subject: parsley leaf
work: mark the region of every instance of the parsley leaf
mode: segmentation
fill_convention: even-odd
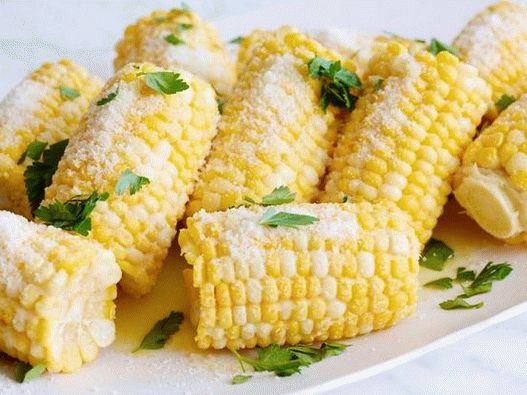
[[[76,89],[64,86],[61,86],[59,89],[60,95],[63,100],[72,100],[80,96],[80,92]]]
[[[517,100],[514,96],[510,96],[506,94],[503,94],[495,103],[496,108],[500,111],[502,111],[509,107],[509,106]]]
[[[459,283],[475,280],[475,272],[470,270],[466,270],[466,268],[462,267],[458,267],[457,270],[456,278],[453,280]]]
[[[19,159],[17,163],[19,165],[23,163],[25,161],[26,157],[28,157],[36,161],[39,160],[42,154],[47,146],[47,143],[36,140],[35,140],[28,145],[26,149],[22,154]]]
[[[178,23],[176,27],[176,31],[178,32],[182,32],[191,29],[193,26],[193,24],[183,23]]]
[[[362,85],[358,76],[354,73],[341,66],[341,61],[332,62],[319,57],[314,57],[307,63],[309,75],[313,78],[322,81],[320,94],[321,108],[325,111],[330,104],[335,106],[352,110],[358,97],[349,92],[349,88],[362,90]]]
[[[97,106],[101,106],[106,104],[110,102],[115,99],[119,92],[120,86],[118,86],[115,92],[112,92],[110,93],[105,97],[97,101],[96,104]]]
[[[46,370],[46,366],[43,364],[38,364],[33,367],[29,364],[25,362],[20,362],[16,364],[15,373],[15,378],[18,383],[25,383],[34,379],[42,375]]]
[[[463,287],[464,294],[459,296],[465,298],[484,293],[489,293],[492,289],[492,283],[495,281],[500,281],[507,277],[513,270],[509,263],[505,263],[493,264],[493,262],[488,262],[486,266],[482,270],[476,277],[469,286]]]
[[[289,187],[285,186],[281,186],[274,189],[270,194],[263,196],[262,202],[258,203],[253,199],[249,197],[245,196],[243,199],[245,204],[255,204],[259,205],[264,206],[278,205],[293,202],[297,194],[290,191]]]
[[[440,41],[435,38],[432,38],[428,47],[427,50],[434,55],[436,55],[443,51],[446,51],[456,56],[459,54],[458,49],[453,46],[444,43]]]
[[[283,226],[295,228],[301,225],[309,225],[319,221],[317,217],[306,215],[292,213],[282,212],[277,212],[274,208],[270,207],[265,211],[260,220],[259,224],[271,226],[272,227]]]
[[[449,289],[453,287],[452,283],[452,279],[448,277],[443,277],[445,278],[440,278],[426,283],[424,286],[427,287],[441,289]]]
[[[245,37],[240,35],[241,36],[238,36],[234,38],[229,41],[230,44],[237,44],[237,45],[241,44]]]
[[[143,349],[148,349],[150,350],[163,348],[167,341],[174,333],[178,332],[183,321],[183,312],[176,312],[172,311],[167,318],[159,320],[143,339],[139,347],[133,352]]]
[[[231,350],[238,360],[244,373],[245,369],[244,364],[248,364],[256,371],[268,371],[273,372],[279,377],[289,376],[296,373],[299,373],[302,367],[306,367],[327,357],[341,354],[348,346],[343,344],[331,342],[324,343],[320,348],[300,345],[288,347],[282,347],[274,344],[264,348],[257,348],[257,359],[253,359],[242,356],[235,350]]]
[[[128,188],[130,195],[133,195],[141,189],[145,185],[150,184],[150,181],[147,177],[139,176],[132,172],[131,170],[127,169],[121,175],[115,187],[115,194],[121,195],[125,193]]]
[[[30,147],[34,142],[29,145],[26,151],[27,155],[35,161],[26,168],[23,174],[25,183],[26,193],[32,209],[32,211],[36,210],[39,206],[44,197],[45,188],[51,184],[52,176],[56,172],[58,164],[70,140],[66,139],[53,144],[47,149],[41,149],[48,144],[42,143],[36,144]],[[19,161],[23,159],[23,154]],[[42,160],[40,161],[41,156]]]
[[[384,82],[384,79],[382,78],[378,78],[373,87],[373,92],[376,92],[381,89]]]
[[[248,375],[235,375],[232,380],[232,384],[241,384],[246,382],[252,378],[252,376]]]
[[[145,75],[145,81],[147,86],[156,91],[165,94],[174,94],[185,90],[189,88],[188,84],[183,80],[179,78],[181,74],[168,71],[159,71],[161,72],[140,73],[140,75]]]
[[[424,249],[421,257],[419,261],[420,265],[433,270],[438,271],[442,271],[448,259],[452,258],[455,252],[447,245],[443,242],[439,240],[431,238],[426,245]]]
[[[165,41],[166,41],[171,44],[177,46],[177,45],[186,44],[186,42],[180,38],[171,33],[164,37]]]
[[[218,108],[219,113],[222,114],[223,114],[223,110],[225,102],[223,98],[217,97],[216,100]]]
[[[81,195],[75,196],[64,203],[56,200],[47,206],[41,206],[34,211],[34,215],[43,221],[47,225],[49,225],[66,230],[74,231],[86,237],[91,230],[91,220],[90,215],[95,208],[98,201],[104,201],[108,199],[109,194],[105,192],[100,194],[98,192],[94,192],[87,197]]]
[[[448,300],[443,302],[439,304],[440,307],[445,310],[462,309],[478,309],[480,308],[485,304],[482,302],[475,304],[470,304],[463,299],[464,298],[457,297],[454,299]]]

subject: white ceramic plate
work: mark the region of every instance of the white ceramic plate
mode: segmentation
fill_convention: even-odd
[[[524,284],[527,273],[527,252],[525,248],[505,246],[485,234],[465,216],[459,213],[460,207],[451,202],[435,234],[456,249],[456,257],[446,271],[441,274],[425,270],[420,274],[422,282],[453,273],[460,264],[477,270],[490,260],[511,262],[515,270],[505,281],[495,284],[493,292],[474,299],[485,301],[485,306],[481,310],[458,311],[443,311],[436,304],[455,295],[458,290],[444,291],[422,290],[417,313],[394,328],[350,340],[351,347],[341,356],[328,359],[303,370],[303,374],[284,378],[263,374],[242,385],[232,386],[230,378],[240,371],[236,361],[226,352],[200,353],[193,347],[191,326],[186,322],[181,331],[161,350],[130,354],[155,322],[172,310],[184,310],[186,306],[180,275],[183,262],[175,248],[168,258],[159,283],[152,294],[141,300],[120,297],[118,301],[117,340],[111,347],[102,351],[98,359],[74,375],[47,375],[23,386],[12,381],[14,362],[6,358],[0,360],[0,394],[13,394],[22,392],[43,394],[90,393],[139,393],[246,394],[311,393],[331,389],[383,371],[527,310],[527,288]],[[68,56],[105,78],[110,75],[113,46],[125,25],[150,9],[173,6],[172,1],[144,2],[79,2],[74,5],[59,1],[0,3],[0,36],[11,37],[0,41],[1,56],[0,61],[0,95],[4,93],[30,70],[44,61]],[[433,1],[405,0],[322,1],[309,0],[224,18],[215,22],[226,39],[250,32],[253,27],[272,27],[287,23],[305,28],[342,27],[359,31],[377,32],[385,30],[411,37],[451,39],[469,17],[489,2],[448,0]],[[37,24],[32,24],[32,18],[44,18]]]

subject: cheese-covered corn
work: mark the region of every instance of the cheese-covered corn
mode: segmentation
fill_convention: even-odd
[[[483,229],[494,236],[513,243],[522,242],[527,242],[527,95],[524,95],[500,114],[491,126],[485,128],[475,141],[469,146],[464,155],[462,166],[454,178],[454,193],[458,201]]]
[[[315,216],[320,220],[316,223],[295,228],[280,226],[274,228],[259,223],[265,208],[256,206],[211,213],[202,211],[187,219],[187,229],[180,231],[179,242],[183,254],[192,268],[184,272],[191,304],[191,320],[197,328],[196,341],[199,348],[251,348],[257,346],[265,347],[271,344],[294,344],[347,338],[392,326],[414,311],[416,300],[419,245],[409,217],[393,205],[374,205],[365,202],[358,204],[292,204],[277,206],[277,211]]]
[[[146,86],[148,74],[162,70],[150,64],[128,64],[116,74],[106,85],[98,99],[117,93],[114,99],[103,105],[92,105],[78,134],[72,138],[53,178],[52,185],[46,189],[46,205],[56,199],[63,202],[78,194],[85,195],[95,191],[111,193],[108,200],[98,202],[95,211],[91,214],[92,228],[90,237],[100,242],[114,253],[123,271],[122,289],[135,295],[145,295],[152,287],[173,239],[177,222],[182,216],[189,195],[192,191],[197,174],[210,149],[212,139],[216,132],[216,124],[219,116],[213,88],[207,83],[187,72],[182,71],[180,76],[190,87],[175,94],[163,94]],[[128,192],[120,195],[114,192],[117,182],[126,170],[130,170],[137,175],[148,178],[150,182],[133,195]]]
[[[115,339],[115,309],[116,285],[122,274],[112,253],[102,248],[98,243],[68,234],[63,230],[29,222],[23,217],[4,211],[0,211],[0,351],[20,360],[34,365],[43,363],[50,372],[70,372],[78,370],[84,362],[89,362],[96,358],[99,348],[108,346]]]
[[[151,62],[167,69],[185,69],[210,82],[220,94],[225,94],[229,93],[235,81],[235,68],[225,44],[221,40],[215,27],[190,11],[182,9],[173,9],[169,11],[155,11],[148,16],[142,17],[135,23],[126,28],[123,39],[116,46],[117,55],[114,61],[116,71],[129,62]]]
[[[76,132],[81,118],[88,109],[89,104],[102,88],[102,81],[88,74],[85,70],[68,60],[61,60],[56,63],[46,63],[29,75],[10,92],[0,103],[0,209],[12,211],[28,218],[31,218],[31,208],[26,193],[24,178],[24,171],[31,162],[29,158],[22,163],[18,164],[20,157],[30,143],[36,140],[51,144],[70,137]],[[71,98],[61,96],[61,88],[68,88],[76,90],[80,96]]]
[[[225,104],[216,139],[188,207],[188,216],[202,208],[208,211],[221,210],[241,203],[245,195],[257,200],[278,186],[285,185],[295,192],[299,201],[310,201],[316,197],[320,180],[324,173],[331,149],[336,138],[336,111],[331,105],[325,113],[320,107],[320,82],[311,78],[308,73],[307,62],[316,55],[331,60],[336,60],[336,54],[291,28],[284,28],[277,31],[261,33],[260,44],[254,48],[249,62],[243,71],[229,99]]]
[[[341,202],[346,196],[353,201],[364,200],[374,202],[386,200],[394,202],[414,219],[417,234],[422,244],[428,240],[451,190],[449,181],[459,165],[459,157],[476,133],[476,128],[487,109],[490,98],[490,88],[478,75],[474,67],[460,62],[458,58],[445,51],[435,56],[425,50],[412,55],[403,45],[393,42],[386,46],[386,50],[374,56],[369,64],[367,75],[382,78],[382,88],[360,97],[339,139],[329,170],[321,201]]]
[[[492,99],[494,103],[504,94],[515,97],[527,92],[527,33],[527,5],[509,1],[501,1],[490,6],[476,16],[467,24],[454,41],[453,45],[459,50],[459,55],[462,60],[474,66],[479,70],[480,76],[490,84],[493,90]],[[491,107],[488,117],[493,118],[498,114],[495,107]]]

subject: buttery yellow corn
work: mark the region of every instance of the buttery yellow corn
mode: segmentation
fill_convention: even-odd
[[[177,222],[182,216],[189,195],[192,191],[198,171],[209,151],[219,115],[214,90],[210,85],[187,72],[181,71],[181,77],[190,87],[186,90],[170,95],[165,95],[155,91],[146,85],[144,73],[162,71],[158,67],[147,63],[126,65],[106,85],[98,99],[119,91],[115,99],[102,106],[92,105],[78,134],[72,138],[55,174],[51,186],[46,189],[45,205],[56,199],[63,202],[76,195],[97,191],[111,193],[107,201],[99,202],[91,216],[92,226],[90,237],[98,241],[114,253],[123,272],[123,279],[120,284],[125,291],[137,296],[146,294],[152,287],[173,239]],[[126,169],[149,179],[151,184],[143,186],[135,195],[113,193],[119,178]]]
[[[524,95],[500,114],[491,126],[483,130],[476,140],[469,146],[464,155],[462,166],[454,178],[454,192],[457,200],[484,230],[496,237],[512,243],[527,242],[527,95]]]
[[[275,210],[315,216],[320,220],[314,224],[292,228],[280,226],[273,228],[259,223],[265,208],[256,206],[211,213],[202,211],[187,219],[187,228],[180,231],[179,242],[182,253],[192,268],[184,271],[191,307],[191,320],[197,328],[196,343],[199,348],[249,348],[274,344],[294,344],[347,338],[392,326],[414,311],[416,300],[419,245],[409,217],[394,205],[374,205],[365,202],[357,204],[292,204],[277,206]]]
[[[221,210],[241,203],[245,195],[257,200],[280,185],[286,185],[297,194],[298,201],[311,201],[316,197],[320,180],[324,173],[331,149],[336,139],[336,110],[330,106],[325,113],[320,106],[320,82],[312,79],[308,74],[307,62],[316,55],[336,61],[336,54],[288,27],[272,32],[265,32],[260,44],[254,49],[249,62],[240,75],[233,92],[225,104],[216,139],[213,143],[212,151],[204,168],[188,207],[187,216],[203,208],[208,211]]]
[[[346,195],[353,201],[393,201],[413,218],[417,234],[422,244],[428,240],[451,190],[449,181],[459,165],[459,157],[473,137],[490,100],[490,87],[478,76],[475,68],[463,63],[456,57],[445,51],[435,56],[424,50],[413,55],[402,45],[394,42],[387,45],[386,50],[374,56],[370,62],[367,76],[377,76],[384,79],[381,89],[362,96],[358,101],[340,137],[330,166],[321,201],[341,202]]]
[[[27,77],[10,92],[0,103],[0,209],[12,211],[31,219],[31,209],[26,193],[23,173],[30,162],[29,158],[19,166],[17,163],[22,154],[30,143],[37,140],[51,144],[70,137],[76,132],[81,118],[87,110],[90,102],[99,92],[102,87],[102,81],[90,75],[83,69],[68,60],[61,60],[56,63],[46,63]],[[77,90],[80,95],[70,100],[61,96],[60,91],[61,86]]]
[[[115,328],[114,324],[115,310],[116,285],[122,274],[112,253],[102,248],[98,243],[68,234],[63,230],[29,222],[23,217],[4,211],[0,211],[0,351],[33,365],[43,363],[50,372],[72,372],[78,370],[84,362],[89,362],[96,358],[99,348],[108,346],[115,339]]]
[[[175,9],[168,11],[155,11],[148,16],[142,17],[135,23],[126,28],[123,39],[116,46],[117,55],[114,61],[116,71],[129,62],[151,62],[167,69],[186,69],[212,84],[220,94],[229,94],[236,77],[235,68],[225,44],[221,40],[217,31],[213,25],[203,20],[195,14],[189,11],[181,9]]]
[[[504,94],[516,97],[527,92],[527,44],[527,5],[508,1],[501,1],[490,6],[473,18],[464,28],[452,44],[459,50],[459,55],[462,60],[474,66],[479,70],[480,76],[488,82],[493,90],[492,99],[494,103]],[[493,105],[487,117],[493,118],[497,117],[497,111]]]

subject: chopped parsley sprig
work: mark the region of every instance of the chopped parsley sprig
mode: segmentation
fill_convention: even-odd
[[[87,236],[91,230],[91,220],[90,215],[95,208],[98,201],[106,201],[110,195],[106,192],[100,194],[96,191],[87,196],[78,195],[63,203],[56,199],[47,206],[41,206],[34,211],[34,215],[44,223],[55,227],[76,232],[83,236]]]
[[[293,202],[297,194],[290,191],[289,187],[285,186],[281,186],[274,189],[270,194],[263,196],[262,201],[259,203],[253,199],[249,197],[245,196],[243,201],[248,204],[255,204],[259,205],[264,206],[278,205]]]
[[[517,100],[514,96],[506,95],[508,94],[503,94],[495,103],[495,105],[498,110],[498,111],[502,111],[509,107],[509,106]]]
[[[436,55],[443,51],[447,51],[453,55],[458,56],[459,52],[458,49],[453,46],[444,43],[440,41],[435,38],[432,38],[428,47],[427,48],[428,52],[433,53],[431,54]]]
[[[65,86],[61,86],[59,89],[60,95],[63,100],[72,100],[80,96],[80,92],[76,89]]]
[[[307,64],[309,75],[313,78],[321,81],[320,102],[321,108],[325,111],[330,104],[339,107],[351,110],[353,109],[358,98],[359,97],[349,92],[351,88],[360,91],[363,89],[358,75],[343,67],[340,61],[336,61],[332,62],[317,56],[311,59]]]
[[[230,40],[229,43],[232,44],[240,45],[244,39],[245,37],[240,35]]]
[[[431,238],[428,242],[425,247],[419,261],[419,264],[424,267],[428,268],[432,270],[439,271],[443,270],[446,262],[454,256],[454,252],[452,248],[445,244],[443,241]]]
[[[178,93],[185,90],[189,88],[189,86],[185,81],[180,78],[180,74],[175,72],[167,71],[161,71],[157,72],[141,72],[136,75],[141,76],[145,75],[145,82],[148,87],[160,93],[169,95]]]
[[[184,317],[182,312],[176,312],[172,311],[166,318],[159,320],[143,339],[139,347],[133,352],[143,349],[148,349],[150,350],[163,348],[166,343],[174,333],[178,332],[183,321]]]
[[[266,225],[273,227],[283,226],[287,227],[296,228],[303,225],[310,225],[315,223],[319,221],[319,218],[313,216],[293,213],[283,212],[282,211],[278,212],[272,207],[269,207],[264,213],[260,219],[259,224]]]
[[[24,362],[18,362],[15,368],[15,380],[19,383],[25,383],[34,379],[42,375],[46,370],[46,365],[41,363],[33,366],[28,363]]]
[[[256,372],[267,371],[271,372],[280,377],[289,376],[296,373],[300,373],[301,369],[326,358],[330,356],[335,356],[341,354],[348,346],[340,343],[332,342],[326,342],[319,348],[301,345],[285,347],[276,345],[271,345],[265,348],[257,348],[257,358],[254,359],[243,356],[235,350],[231,350],[239,362],[243,372],[245,372],[245,364],[250,365]],[[237,384],[248,380],[252,376],[246,376],[237,379],[235,378],[243,375],[238,375],[233,379],[233,383]]]
[[[131,170],[127,169],[121,175],[115,187],[115,193],[118,195],[123,195],[128,189],[131,196],[136,193],[144,186],[151,183],[147,177],[139,176],[132,172]]]
[[[116,98],[119,93],[120,86],[117,86],[116,90],[113,92],[109,93],[106,97],[102,98],[96,102],[97,107],[98,106],[101,106],[106,104],[110,102]]]
[[[36,210],[39,206],[44,197],[45,188],[51,184],[52,177],[56,171],[58,164],[70,140],[66,139],[51,145],[46,149],[48,143],[37,141],[30,143],[19,159],[18,164],[22,164],[28,156],[34,162],[28,166],[23,174],[24,178],[27,196],[31,206],[32,211]]]
[[[172,33],[170,33],[164,37],[164,40],[170,44],[175,46],[185,44],[187,43],[182,39],[178,37]]]

